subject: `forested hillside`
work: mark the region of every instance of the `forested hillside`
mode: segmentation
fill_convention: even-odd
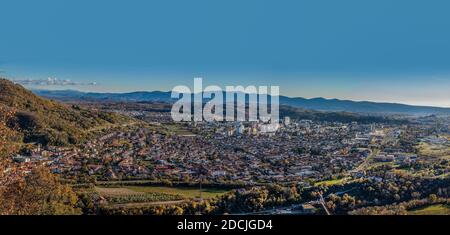
[[[89,135],[89,129],[96,127],[123,122],[127,118],[111,113],[88,110],[81,108],[76,105],[66,105],[37,96],[23,87],[5,79],[0,79],[0,106],[2,107],[0,115],[6,115],[6,112],[13,112],[14,116],[7,124],[8,128],[19,131],[15,137],[17,141],[30,142],[36,142],[45,145],[56,145],[60,146],[78,143]]]

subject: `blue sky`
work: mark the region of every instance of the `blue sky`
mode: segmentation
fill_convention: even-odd
[[[317,97],[396,102],[450,107],[450,8],[450,2],[445,0],[394,0],[281,0],[188,0],[131,1],[83,0],[72,1],[50,0],[33,1],[17,0],[1,0],[0,8],[0,75],[13,79],[42,79],[53,77],[84,83],[94,81],[100,84],[95,86],[55,87],[43,87],[52,89],[71,88],[94,91],[170,90],[175,85],[192,85],[194,77],[203,77],[205,83],[221,85],[279,85],[282,94],[290,96]]]

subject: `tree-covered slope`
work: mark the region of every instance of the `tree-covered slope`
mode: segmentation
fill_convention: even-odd
[[[30,91],[6,79],[0,79],[0,106],[3,106],[3,112],[10,111],[14,111],[14,116],[8,123],[9,128],[18,130],[21,135],[19,141],[30,142],[37,142],[46,145],[59,145],[76,144],[85,138],[88,134],[88,130],[95,127],[121,122],[125,118],[115,114],[97,111],[83,109],[75,105],[66,105],[37,96]]]

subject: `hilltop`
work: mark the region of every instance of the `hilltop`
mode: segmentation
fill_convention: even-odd
[[[8,80],[0,78],[0,104],[3,108],[2,110],[14,110],[14,118],[8,122],[8,127],[17,130],[20,136],[17,136],[18,141],[22,141],[26,143],[33,142],[40,143],[44,145],[56,145],[61,146],[78,143],[87,137],[90,128],[122,122],[125,118],[116,114],[104,112],[83,109],[76,105],[67,105],[51,100],[39,97],[23,87]]]

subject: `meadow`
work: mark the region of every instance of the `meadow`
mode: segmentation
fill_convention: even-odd
[[[407,213],[410,215],[449,215],[450,213],[450,205],[438,204],[437,205],[433,205],[418,209],[412,210]]]
[[[199,188],[185,187],[179,187],[157,186],[125,186],[125,188],[138,193],[160,193],[172,195],[179,195],[189,199],[199,198],[201,192],[202,198],[206,199],[211,198],[225,194],[228,191],[226,190],[210,188],[204,188],[201,190]]]
[[[206,199],[213,198],[225,194],[228,190],[209,188],[204,188],[200,190],[199,188],[187,187],[152,186],[141,186],[123,185],[125,186],[109,187],[103,187],[99,186],[95,187],[95,191],[107,201],[109,206],[118,207],[135,207],[153,205],[174,204],[183,202],[187,200],[197,199],[201,198]]]

